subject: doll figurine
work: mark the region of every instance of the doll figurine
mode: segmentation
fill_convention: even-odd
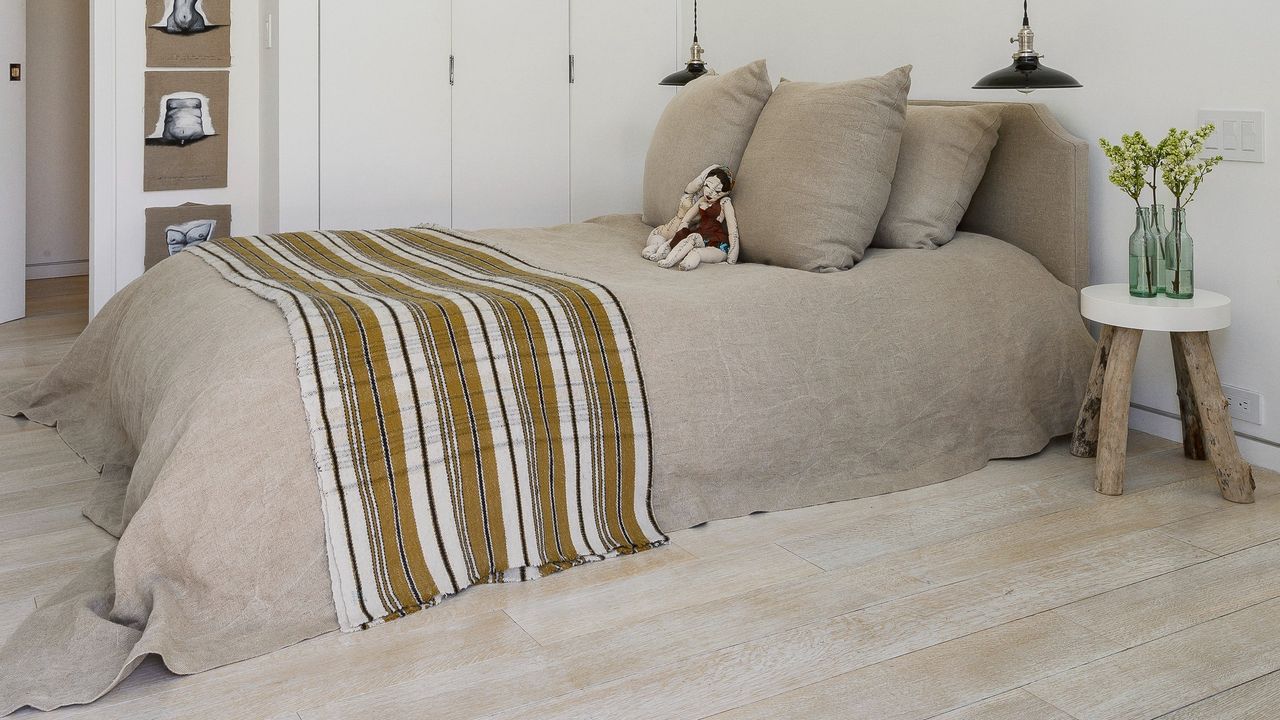
[[[682,270],[692,270],[703,264],[726,263],[733,264],[737,262],[739,251],[739,234],[731,200],[728,196],[732,189],[733,179],[728,169],[722,166],[714,166],[706,171],[697,200],[686,209],[682,206],[684,213],[670,238],[659,232],[670,227],[670,223],[662,228],[655,229],[643,254],[645,258],[655,261],[663,268],[678,267]]]
[[[711,165],[706,168],[693,180],[686,187],[680,198],[675,215],[665,224],[654,228],[649,235],[646,246],[642,252],[642,257],[652,261],[660,246],[669,242],[679,230],[684,218],[701,193],[707,176],[718,165]]]

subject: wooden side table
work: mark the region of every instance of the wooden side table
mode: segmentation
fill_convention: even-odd
[[[1252,503],[1255,485],[1251,466],[1240,456],[1207,333],[1230,325],[1230,299],[1221,294],[1197,289],[1192,300],[1130,297],[1126,283],[1086,287],[1081,294],[1081,315],[1102,325],[1101,335],[1071,445],[1071,453],[1078,457],[1097,457],[1095,490],[1106,495],[1122,495],[1123,488],[1132,376],[1143,330],[1170,331],[1183,432],[1185,456],[1202,461],[1207,455],[1216,467],[1218,484],[1224,499],[1239,503]]]

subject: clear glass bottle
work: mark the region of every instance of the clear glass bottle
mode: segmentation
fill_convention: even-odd
[[[1155,236],[1150,227],[1151,209],[1144,207],[1136,207],[1135,228],[1129,239],[1129,288],[1131,296],[1144,298],[1155,297],[1157,293],[1157,244]]]
[[[1165,238],[1164,246],[1166,274],[1166,295],[1171,298],[1180,299],[1191,299],[1194,294],[1194,246],[1193,239],[1187,230],[1186,212],[1185,208],[1174,208],[1171,227]]]
[[[1157,252],[1157,285],[1156,290],[1158,294],[1166,294],[1167,272],[1164,256],[1164,239],[1168,233],[1166,221],[1165,205],[1156,203],[1151,206],[1151,230],[1155,237]]]

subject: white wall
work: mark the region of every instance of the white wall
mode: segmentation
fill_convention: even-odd
[[[315,229],[319,227],[319,203],[320,183],[318,110],[320,74],[318,65],[320,8],[315,0],[261,0],[259,24],[264,28],[269,15],[273,30],[272,49],[262,49],[260,70],[261,120],[261,185],[260,232],[272,232]]]
[[[27,278],[82,275],[88,272],[89,228],[88,144],[89,134],[89,14],[85,0],[39,0],[28,4],[27,27],[28,54],[25,83],[27,87],[27,205]]]
[[[1196,241],[1196,285],[1230,294],[1234,303],[1234,325],[1211,336],[1223,382],[1264,393],[1263,426],[1237,422],[1237,429],[1265,442],[1241,441],[1252,462],[1280,468],[1280,376],[1275,358],[1280,356],[1280,248],[1273,200],[1280,195],[1280,92],[1275,84],[1280,51],[1273,34],[1280,25],[1280,5],[1258,2],[1206,5],[1199,0],[1033,2],[1030,16],[1045,63],[1073,74],[1086,86],[1080,90],[1037,91],[1028,99],[1049,105],[1068,130],[1092,142],[1137,128],[1159,136],[1172,125],[1192,127],[1199,108],[1261,109],[1268,112],[1269,163],[1224,163],[1208,180],[1189,212],[1189,228]],[[1011,0],[920,0],[908,3],[850,3],[840,0],[781,3],[770,0],[702,0],[700,38],[712,66],[724,70],[765,56],[773,79],[838,80],[878,73],[902,64],[914,64],[912,97],[1003,100],[1028,100],[1018,93],[968,89],[979,77],[1011,61],[1008,40],[1020,23],[1020,8]],[[1104,160],[1095,146],[1091,159],[1091,264],[1094,283],[1127,281],[1127,238],[1133,226],[1132,201],[1106,183]],[[1177,411],[1168,338],[1151,332],[1142,346],[1133,402],[1170,414]],[[1174,438],[1176,422],[1137,410],[1132,424]],[[692,0],[685,0],[682,18],[692,13]]]
[[[26,254],[25,231],[25,110],[26,82],[11,82],[8,77],[10,63],[26,63],[25,20],[26,0],[11,2],[0,2],[0,66],[5,74],[0,80],[0,146],[6,149],[0,153],[0,323],[22,317],[25,313],[25,260]]]
[[[259,95],[259,232],[279,232],[280,191],[279,163],[263,159],[278,158],[280,141],[280,54],[278,46],[278,33],[276,27],[280,13],[280,0],[260,0],[258,22],[262,34],[260,38]]]
[[[677,3],[627,0],[571,0],[571,50],[576,59],[575,83],[571,87],[571,211],[574,222],[610,213],[637,212],[641,211],[644,161],[652,131],[663,109],[676,90],[656,83],[681,65],[675,60]]]
[[[91,132],[91,164],[92,184],[91,311],[96,312],[113,294],[143,273],[145,208],[191,202],[232,205],[232,234],[250,234],[259,231],[259,0],[235,0],[232,9],[232,66],[230,73],[228,132],[228,188],[143,193],[143,102],[145,65],[145,3],[92,0],[92,26],[91,35],[93,125]]]

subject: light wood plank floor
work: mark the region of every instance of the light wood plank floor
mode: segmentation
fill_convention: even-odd
[[[1033,458],[999,461],[963,478],[898,494],[732,520],[675,533],[669,547],[581,568],[532,583],[475,588],[433,610],[363,633],[326,635],[263,657],[186,678],[172,675],[153,659],[97,704],[53,713],[56,717],[133,718],[510,718],[998,718],[1043,719],[1280,717],[1280,477],[1259,469],[1257,504],[1237,507],[1219,499],[1208,464],[1186,460],[1175,444],[1135,432],[1130,441],[1129,493],[1116,499],[1092,492],[1093,462],[1070,457],[1062,440]],[[0,417],[0,638],[87,561],[115,542],[77,514],[95,476],[48,428]],[[31,318],[0,326],[0,388],[36,379],[66,352],[85,322],[86,284],[78,279],[31,282]]]

